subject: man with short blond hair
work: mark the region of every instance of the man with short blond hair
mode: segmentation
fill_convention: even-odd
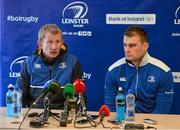
[[[33,54],[26,59],[23,64],[21,72],[21,76],[19,77],[17,81],[22,87],[23,94],[22,99],[23,107],[29,107],[33,102],[41,93],[44,88],[44,85],[47,81],[52,79],[58,82],[63,86],[68,83],[73,83],[74,80],[83,78],[82,77],[82,72],[80,63],[79,59],[75,56],[67,52],[67,48],[64,42],[63,36],[61,31],[59,27],[57,25],[53,24],[46,24],[41,27],[38,33],[38,47]],[[61,108],[61,110],[64,106],[64,102],[65,100],[63,96],[62,91],[60,91],[58,95],[52,97],[53,100],[51,104],[51,108]],[[41,108],[43,107],[43,102],[36,103],[36,107]]]

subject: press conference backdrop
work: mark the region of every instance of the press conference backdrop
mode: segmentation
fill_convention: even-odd
[[[55,23],[62,29],[65,42],[68,46],[68,50],[80,59],[84,73],[83,74],[86,81],[86,91],[88,99],[88,110],[98,110],[100,106],[104,103],[104,81],[107,68],[118,59],[124,56],[122,41],[123,32],[129,25],[139,25],[144,27],[147,31],[149,35],[149,42],[150,46],[149,53],[153,56],[165,62],[173,71],[175,85],[174,100],[171,112],[173,113],[180,114],[180,105],[178,101],[180,100],[180,41],[180,4],[179,0],[147,0],[140,0],[136,1],[132,0],[113,0],[109,1],[101,0],[84,0],[80,1],[72,0],[53,0],[49,1],[41,0],[1,0],[1,39],[0,82],[0,106],[5,106],[5,95],[7,91],[7,85],[10,83],[15,83],[17,77],[20,73],[21,65],[22,61],[36,49],[37,45],[37,33],[40,27],[44,24],[51,23]]]

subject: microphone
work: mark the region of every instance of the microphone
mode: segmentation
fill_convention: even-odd
[[[63,93],[64,98],[68,99],[71,98],[71,100],[74,96],[75,90],[74,89],[74,85],[69,83],[65,85]]]
[[[44,106],[43,121],[45,123],[47,123],[49,116],[49,111],[52,99],[51,100],[51,96],[57,93],[61,88],[60,84],[54,80],[52,80],[48,81],[45,85],[45,86],[49,86],[48,87],[45,98],[44,99]]]
[[[66,100],[65,106],[64,109],[67,113],[68,111],[68,107],[69,99],[73,99],[75,91],[74,89],[74,85],[69,83],[70,84],[66,84],[63,92],[63,95]]]
[[[80,96],[79,97],[78,105],[81,101],[81,103],[83,112],[87,113],[85,112],[87,112],[86,107],[84,100],[83,93],[84,95],[85,90],[85,86],[84,82],[80,79],[76,79],[78,80],[75,80],[73,84],[74,84],[75,88],[76,95]]]
[[[59,89],[61,85],[53,79],[48,81],[47,81],[44,86],[44,88],[41,93],[39,97],[37,97],[37,98],[31,105],[27,111],[25,115],[22,120],[22,121],[19,126],[18,129],[20,129],[22,124],[23,124],[24,121],[28,113],[31,109],[33,106],[37,104],[37,101],[38,103],[40,99],[45,96],[48,92],[49,91],[53,91],[51,90],[52,88],[50,86],[58,85],[59,87]],[[39,124],[38,127],[41,127],[43,124],[40,122],[35,122],[35,124]],[[33,127],[37,127],[37,125],[31,125],[32,124],[34,124],[33,121],[29,123],[31,127],[32,126]]]
[[[68,115],[68,111],[69,99],[72,99],[74,96],[74,85],[69,83],[70,84],[66,84],[64,88],[63,95],[66,100],[64,108],[64,110],[65,111],[61,112],[60,122],[60,126],[61,126],[65,127],[67,123]]]
[[[38,104],[36,103],[39,102],[40,99],[46,95],[49,91],[53,92],[57,90],[61,87],[61,85],[53,79],[49,80],[44,84],[44,87],[39,97],[37,97],[37,99],[33,102],[33,106],[34,105]]]
[[[108,106],[106,105],[102,105],[100,109],[99,110],[100,122],[102,122],[105,116],[109,116],[110,114],[110,110]]]

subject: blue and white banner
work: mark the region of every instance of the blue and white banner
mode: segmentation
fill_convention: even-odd
[[[104,81],[107,68],[118,59],[124,56],[122,41],[123,33],[126,28],[131,25],[136,25],[143,26],[147,31],[149,35],[149,45],[150,43],[149,53],[153,56],[163,61],[172,69],[175,83],[175,94],[172,109],[172,113],[180,114],[180,105],[178,101],[180,100],[180,73],[180,64],[179,60],[180,42],[180,2],[177,0],[173,1],[169,0],[164,1],[162,0],[157,1],[151,0],[141,0],[137,1],[127,0],[120,1],[114,0],[109,1],[99,0],[90,0],[92,1],[84,0],[78,1],[72,0],[56,0],[50,1],[38,0],[1,0],[1,38],[0,51],[1,55],[0,62],[0,106],[5,106],[5,97],[7,90],[8,83],[15,83],[17,76],[19,76],[22,61],[34,51],[37,46],[37,34],[40,27],[45,24],[50,23],[55,23],[62,29],[65,42],[68,46],[68,50],[80,59],[84,73],[83,74],[87,85],[86,89],[88,100],[88,110],[98,110],[100,106],[104,103]]]

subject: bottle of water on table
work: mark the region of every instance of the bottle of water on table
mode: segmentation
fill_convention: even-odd
[[[124,121],[125,117],[124,113],[125,111],[125,97],[122,91],[122,87],[119,87],[118,90],[118,95],[116,97],[116,101],[115,99],[116,105],[116,120],[119,121]]]
[[[126,121],[131,122],[135,120],[135,97],[131,89],[130,90],[129,88],[128,93],[126,97]]]
[[[14,117],[18,118],[21,117],[22,103],[21,98],[22,100],[22,92],[19,84],[17,84],[16,83],[15,88],[13,95],[14,99],[13,97],[13,113]]]
[[[6,94],[6,115],[9,117],[13,116],[13,97],[14,85],[13,84],[9,84],[8,87],[8,92]]]

